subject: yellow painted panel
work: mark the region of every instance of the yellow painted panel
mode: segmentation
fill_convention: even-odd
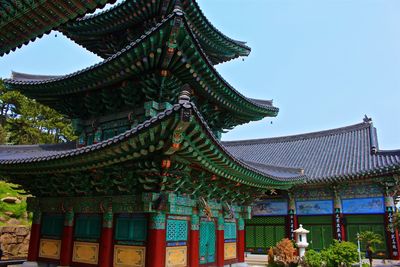
[[[236,243],[225,243],[224,246],[224,260],[236,259],[236,253],[237,249],[236,247]]]
[[[144,267],[145,265],[145,256],[146,248],[144,247],[135,246],[115,245],[114,248],[114,267]]]
[[[167,247],[166,250],[166,267],[186,267],[187,265],[187,247],[185,246],[180,246],[176,247]]]
[[[58,260],[60,258],[61,246],[61,240],[43,239],[40,240],[39,251],[39,257],[43,258],[56,259]]]
[[[82,242],[74,242],[73,253],[73,262],[83,263],[92,264],[98,264],[99,245],[98,243]]]

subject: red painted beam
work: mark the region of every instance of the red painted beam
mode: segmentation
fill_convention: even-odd
[[[97,266],[103,267],[107,267],[112,266],[113,252],[113,214],[111,210],[112,209],[108,209],[103,215],[103,224],[100,243],[99,260],[99,265]]]
[[[224,231],[222,227],[222,230],[218,229],[216,234],[217,244],[216,250],[217,254],[217,262],[216,260],[217,267],[223,267],[224,265]],[[220,226],[217,227],[220,228]]]
[[[29,245],[28,256],[27,260],[33,262],[37,261],[39,251],[40,235],[40,231],[41,227],[40,223],[33,223],[31,229],[30,240]]]
[[[64,226],[63,231],[61,245],[60,264],[60,266],[71,266],[72,257],[73,241],[73,226]]]
[[[199,230],[190,230],[189,243],[189,266],[192,267],[198,267],[199,265]]]
[[[165,231],[166,223],[165,224],[166,218],[165,214],[159,213],[155,214],[151,214],[150,219],[148,233],[146,257],[146,267],[158,267],[165,266],[166,248],[166,229]]]

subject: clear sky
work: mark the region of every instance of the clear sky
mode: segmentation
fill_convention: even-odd
[[[223,140],[257,138],[289,135],[340,127],[361,122],[365,114],[372,118],[377,129],[381,149],[400,149],[400,15],[400,1],[394,0],[199,0],[200,7],[215,26],[231,38],[247,41],[253,52],[243,61],[239,59],[216,66],[223,77],[246,96],[263,99],[273,99],[280,112],[276,118],[267,118],[261,121],[240,126],[223,136]],[[102,60],[55,32],[52,33],[0,59],[0,77],[9,77],[11,70],[39,74],[66,74],[89,66]]]

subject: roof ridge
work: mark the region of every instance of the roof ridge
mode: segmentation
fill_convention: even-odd
[[[223,141],[222,143],[226,146],[249,145],[253,144],[266,143],[271,143],[288,142],[300,140],[317,138],[325,136],[342,134],[363,129],[370,128],[372,124],[369,122],[362,122],[360,123],[342,127],[319,131],[293,135],[283,136],[277,137],[265,138],[251,139],[243,140]]]

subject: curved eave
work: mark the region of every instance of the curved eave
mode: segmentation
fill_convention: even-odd
[[[159,114],[151,119],[124,133],[97,144],[81,148],[55,153],[49,156],[27,157],[20,159],[0,159],[0,173],[11,174],[20,174],[27,173],[31,174],[64,173],[89,170],[122,163],[131,160],[139,159],[153,153],[160,154],[172,140],[172,129],[176,128],[180,122],[182,110],[191,111],[190,129],[201,130],[193,133],[189,130],[184,132],[185,142],[182,148],[175,153],[193,163],[203,163],[199,156],[202,155],[203,159],[212,163],[203,164],[205,169],[222,177],[244,186],[249,186],[259,188],[280,188],[285,189],[289,188],[294,184],[301,183],[305,180],[305,175],[293,175],[293,177],[278,177],[261,172],[231,155],[214,136],[192,102],[175,105],[170,109]],[[190,146],[192,151],[197,151],[199,155],[187,154]]]
[[[100,39],[104,36],[110,33],[137,26],[145,22],[165,16],[163,13],[173,9],[174,1],[170,1],[164,11],[161,5],[164,3],[160,1],[153,1],[145,4],[143,0],[139,2],[131,0],[125,0],[125,1],[106,11],[97,14],[84,17],[75,21],[72,21],[62,26],[60,29],[65,35],[77,43],[100,56],[104,56],[97,46],[99,42],[93,43],[93,39]],[[198,5],[195,0],[182,1],[183,10],[191,26],[195,32],[207,54],[212,60],[213,64],[218,64],[242,56],[248,56],[251,50],[244,42],[231,39],[214,27],[205,16]]]
[[[104,0],[84,1],[80,0],[70,1],[27,1],[17,0],[15,1],[2,1],[0,8],[0,56],[2,56],[32,41],[46,33],[48,33],[62,24],[95,9],[103,6],[109,2],[113,2],[116,0]]]
[[[245,97],[224,80],[211,63],[192,32],[181,12],[178,10],[171,14],[160,23],[138,39],[130,44],[119,52],[100,63],[68,75],[56,77],[50,79],[36,80],[4,80],[5,87],[10,90],[18,90],[30,97],[37,99],[53,97],[93,90],[118,82],[128,78],[133,75],[143,71],[144,62],[137,66],[138,62],[143,59],[143,51],[147,51],[145,41],[152,41],[152,38],[159,38],[160,33],[164,28],[169,26],[171,20],[177,17],[183,18],[184,29],[186,30],[185,36],[190,36],[189,40],[196,49],[195,57],[190,63],[188,60],[189,56],[181,55],[179,60],[184,60],[192,66],[188,70],[186,65],[178,61],[180,67],[197,87],[204,92],[204,94],[213,99],[223,107],[236,113],[241,114],[246,117],[248,121],[261,119],[266,116],[276,116],[279,110],[268,102],[260,102],[256,100]],[[206,66],[206,71],[202,70],[202,66]],[[195,66],[199,66],[197,70]]]

